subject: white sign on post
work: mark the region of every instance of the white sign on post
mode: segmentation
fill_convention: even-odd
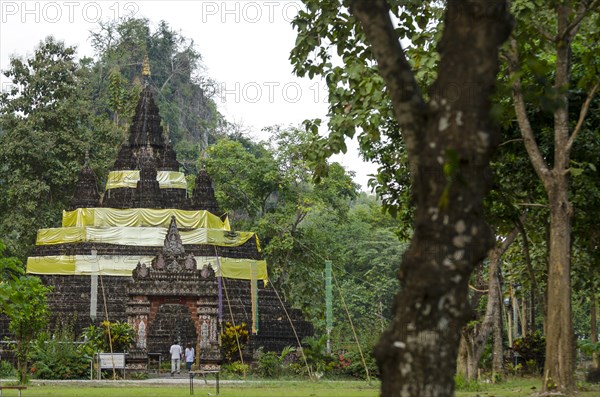
[[[100,367],[100,369],[113,369],[111,368],[120,369],[125,369],[125,353],[112,353],[114,354],[106,353],[99,353],[98,356]]]

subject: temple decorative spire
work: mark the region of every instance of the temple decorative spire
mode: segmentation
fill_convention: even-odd
[[[98,207],[100,196],[98,191],[97,178],[90,165],[89,156],[89,151],[86,149],[84,164],[80,172],[73,197],[70,204],[70,209],[93,207]]]
[[[149,60],[148,55],[146,54],[143,61],[142,68],[142,73],[144,84],[145,87],[149,85],[149,81],[151,74]]]
[[[212,181],[206,170],[204,168],[199,171],[197,176],[192,198],[193,208],[198,209],[206,210],[214,214],[218,214],[219,212],[218,205],[215,196],[214,189],[212,185]]]
[[[177,257],[185,255],[185,250],[183,245],[181,239],[176,223],[174,215],[171,220],[167,234],[164,241],[163,252],[164,257],[167,258]]]
[[[112,170],[128,170],[137,169],[139,162],[141,153],[141,149],[149,146],[152,147],[154,156],[158,170],[165,171],[179,171],[180,165],[177,160],[175,152],[169,145],[162,126],[162,122],[159,111],[154,99],[154,90],[149,83],[150,69],[148,58],[146,55],[143,62],[142,71],[145,83],[136,107],[135,113],[129,129],[129,135],[127,143],[123,144]]]
[[[137,182],[135,194],[134,205],[143,208],[161,208],[165,206],[165,203],[162,196],[159,183],[157,179],[157,169],[156,160],[153,154],[153,148],[148,144],[146,147],[140,147],[139,158],[139,179]]]

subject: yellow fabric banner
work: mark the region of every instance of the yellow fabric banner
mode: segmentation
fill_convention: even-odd
[[[73,256],[56,256],[28,257],[27,262],[27,274],[80,275],[100,274],[110,276],[131,276],[132,270],[136,267],[138,262],[150,264],[154,257],[148,256],[110,256],[77,255]],[[253,263],[256,268],[256,279],[262,280],[266,284],[268,280],[266,261],[260,260],[243,259],[220,257],[218,262],[216,257],[195,256],[199,270],[206,264],[210,264],[218,275],[220,270],[222,277],[236,279],[252,280],[253,273],[252,269]],[[217,268],[220,261],[221,269]]]
[[[140,177],[140,170],[121,170],[119,171],[111,171],[109,173],[106,185],[106,190],[118,188],[136,188],[138,182]],[[185,174],[181,172],[171,171],[157,171],[157,180],[159,183],[160,188],[172,188],[187,189],[187,182],[185,178]]]
[[[168,229],[160,227],[104,227],[79,226],[60,228],[40,229],[37,234],[36,245],[47,245],[86,242],[93,242],[110,244],[125,245],[163,246]],[[220,229],[199,228],[187,231],[179,231],[183,244],[208,244],[220,246],[239,246],[245,243],[256,234],[252,232],[232,232]]]
[[[72,211],[63,211],[62,226],[65,227],[86,226],[105,227],[133,227],[144,226],[155,227],[157,226],[168,227],[172,216],[175,216],[178,228],[186,229],[208,228],[226,230],[230,230],[230,226],[227,218],[224,222],[217,216],[205,210],[194,211],[171,209],[159,209],[137,208],[124,209],[106,208],[79,208]]]

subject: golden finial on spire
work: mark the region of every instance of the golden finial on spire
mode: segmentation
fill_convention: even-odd
[[[150,68],[149,59],[147,55],[146,54],[143,61],[142,70],[142,74],[144,77],[148,77],[151,75]]]

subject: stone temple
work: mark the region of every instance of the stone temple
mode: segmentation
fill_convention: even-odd
[[[312,325],[303,319],[301,312],[286,306],[268,281],[267,270],[256,233],[231,230],[227,215],[219,211],[210,177],[203,169],[197,176],[193,193],[188,195],[187,182],[174,151],[165,139],[158,110],[150,87],[146,86],[141,94],[127,141],[122,145],[108,177],[104,194],[99,194],[96,177],[87,161],[81,172],[70,207],[63,212],[62,227],[38,230],[35,251],[27,261],[27,273],[38,275],[45,284],[55,287],[48,299],[52,315],[51,323],[72,321],[77,334],[86,326],[102,322],[107,316],[110,321],[127,321],[136,329],[136,353],[167,353],[173,341],[194,342],[202,348],[208,361],[219,362],[218,335],[224,322],[245,323],[252,334],[243,354],[249,359],[258,347],[279,352],[285,346],[297,346],[294,329],[300,339],[313,333]]]

